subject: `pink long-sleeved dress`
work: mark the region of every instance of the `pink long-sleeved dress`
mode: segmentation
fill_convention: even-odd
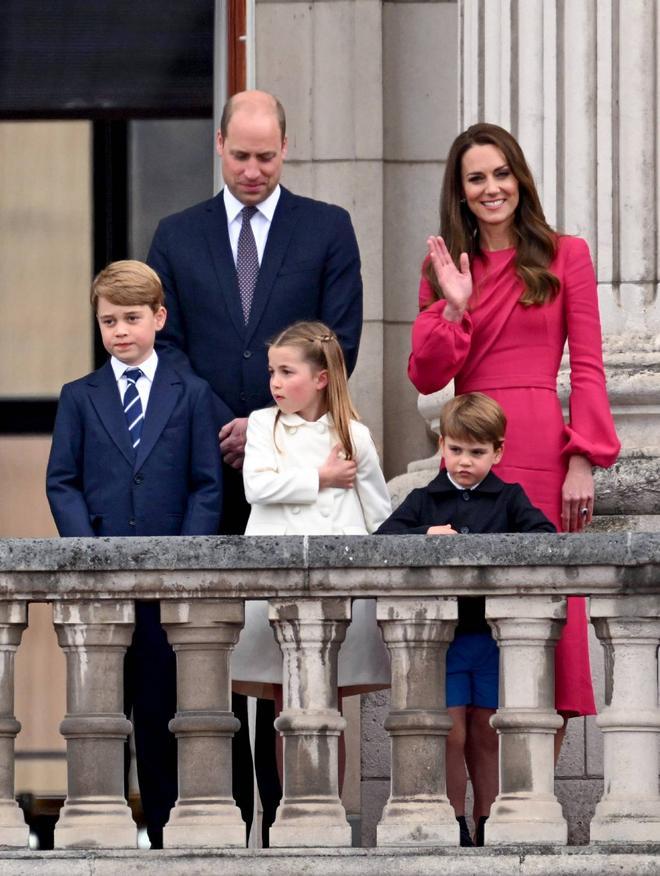
[[[526,307],[519,303],[523,286],[514,271],[515,248],[485,253],[474,259],[471,267],[475,292],[460,324],[443,319],[445,300],[434,301],[429,282],[422,276],[419,294],[421,312],[414,323],[408,373],[417,390],[426,394],[439,390],[454,379],[456,394],[480,390],[499,401],[508,419],[504,457],[494,471],[505,481],[520,483],[531,500],[561,530],[561,491],[570,455],[584,454],[594,466],[609,467],[617,458],[620,448],[607,397],[602,357],[602,345],[595,276],[587,244],[579,238],[561,236],[551,270],[561,280],[560,294],[548,305]],[[595,713],[589,658],[584,598],[569,598],[567,622],[556,652],[556,709],[580,715]],[[566,339],[569,345],[571,380],[568,424],[564,423],[557,391],[557,375]]]

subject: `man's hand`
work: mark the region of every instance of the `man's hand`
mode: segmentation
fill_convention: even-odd
[[[430,526],[427,531],[427,535],[450,535],[459,534],[451,527],[450,523],[445,525],[438,525]]]
[[[341,444],[337,443],[332,449],[324,463],[319,469],[319,488],[334,487],[344,489],[352,489],[358,468],[354,460],[345,460],[343,448]]]
[[[225,463],[237,470],[242,470],[246,442],[247,418],[236,418],[223,426],[219,433],[220,450]]]

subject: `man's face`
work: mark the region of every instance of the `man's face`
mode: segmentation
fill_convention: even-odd
[[[237,109],[231,117],[225,139],[218,130],[216,137],[216,149],[221,158],[223,178],[231,193],[242,203],[249,206],[261,203],[273,192],[279,182],[287,147],[286,137],[283,142],[275,113]]]

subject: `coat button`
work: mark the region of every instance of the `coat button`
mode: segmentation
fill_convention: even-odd
[[[316,426],[318,432],[321,434],[325,433],[327,430],[326,426],[322,423],[318,423]]]
[[[298,427],[294,426],[285,426],[286,430],[288,434],[292,435],[296,434],[297,430]]]
[[[291,513],[295,514],[299,514],[301,509],[300,508],[299,506],[292,506],[291,511]]]
[[[465,489],[462,493],[462,497],[464,501],[469,501],[470,499],[470,493],[466,490]]]
[[[330,514],[330,510],[326,508],[322,508],[320,512],[321,516],[326,517],[328,517]]]
[[[143,481],[144,477],[140,474],[136,475],[135,475],[133,480],[136,485],[140,485]]]
[[[136,523],[136,522],[134,518],[130,518],[128,522],[129,526],[134,527],[135,527]]]
[[[470,530],[469,527],[465,526],[463,527],[461,527],[460,532],[462,534],[469,534]]]
[[[243,353],[243,358],[248,359],[252,356],[252,352],[249,350],[245,350]]]

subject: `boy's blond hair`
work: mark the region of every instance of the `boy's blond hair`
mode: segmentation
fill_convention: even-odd
[[[482,443],[492,443],[496,451],[504,444],[507,421],[501,406],[493,399],[482,393],[474,392],[456,396],[443,406],[440,416],[440,431],[443,438],[448,437]]]
[[[119,260],[111,263],[93,279],[90,298],[93,309],[97,312],[99,298],[104,298],[112,304],[120,306],[148,305],[155,314],[164,304],[164,294],[161,281],[156,272],[145,263],[135,260]]]

